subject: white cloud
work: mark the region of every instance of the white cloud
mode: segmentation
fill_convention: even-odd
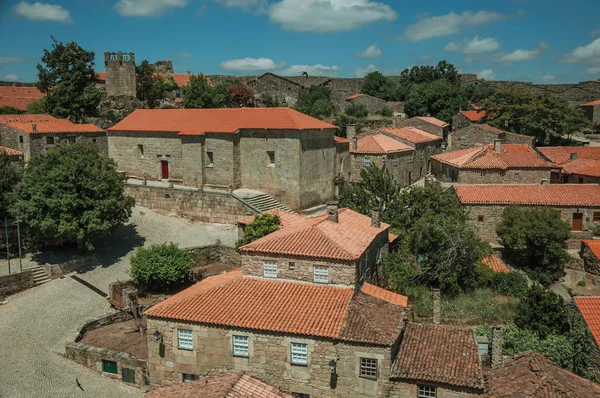
[[[600,66],[596,66],[594,67],[589,67],[584,73],[584,74],[591,75],[600,75]]]
[[[596,37],[600,36],[600,29],[596,29],[591,31],[590,30],[589,35],[591,37]]]
[[[373,72],[378,70],[376,66],[374,64],[370,64],[365,68],[356,67],[355,72],[354,71],[355,76],[360,78],[363,77],[369,73]]]
[[[115,6],[117,11],[121,16],[138,17],[148,17],[157,16],[170,9],[175,8],[181,8],[187,6],[189,0],[120,0]]]
[[[3,79],[7,81],[12,81],[10,82],[18,81],[18,76],[15,74],[7,74],[3,76]]]
[[[486,69],[477,73],[477,78],[487,80],[494,80],[495,78],[495,74],[493,70],[491,69]]]
[[[575,48],[573,51],[561,57],[560,62],[565,63],[600,63],[600,38],[597,38],[587,45]]]
[[[376,58],[382,56],[382,50],[375,44],[373,44],[363,51],[358,53],[353,54],[357,58]]]
[[[222,69],[236,71],[263,71],[274,70],[283,67],[285,63],[276,64],[272,59],[266,58],[244,58],[242,59],[234,59],[222,62],[220,65]]]
[[[419,41],[437,37],[442,37],[454,34],[471,27],[486,25],[499,20],[505,19],[505,16],[497,13],[485,11],[480,11],[475,13],[467,11],[461,14],[457,14],[452,12],[448,14],[440,16],[422,18],[414,24],[407,27],[402,38],[411,41]]]
[[[270,6],[269,13],[271,21],[279,23],[286,29],[299,31],[320,32],[346,31],[355,29],[373,22],[381,20],[393,21],[398,15],[389,5],[369,0],[282,0]]]
[[[420,56],[419,59],[422,62],[426,62],[430,61],[435,57],[431,54],[424,54]]]
[[[543,56],[545,50],[549,49],[549,45],[542,41],[536,49],[530,50],[524,50],[518,49],[511,53],[503,55],[499,58],[499,61],[504,62],[520,62],[539,58]]]
[[[261,13],[265,11],[268,4],[267,0],[212,0],[223,5],[228,8],[240,8],[246,11],[253,10],[259,13]]]
[[[181,53],[179,56],[179,58],[183,59],[187,59],[192,58],[192,54],[190,53]]]
[[[546,82],[551,82],[556,81],[556,75],[555,75],[551,73],[545,73],[547,74],[543,74],[540,78],[541,81]]]
[[[0,64],[11,64],[24,62],[25,60],[22,58],[14,56],[9,56],[3,57],[5,56],[0,56]]]
[[[22,0],[20,3],[14,6],[13,11],[15,14],[33,21],[46,21],[66,23],[71,23],[73,22],[70,15],[70,11],[65,9],[61,6],[37,2],[31,4]]]
[[[493,38],[489,37],[485,38],[481,38],[477,35],[470,40],[466,39],[460,42],[451,42],[446,45],[445,50],[451,52],[461,52],[464,54],[480,54],[492,51],[495,51],[499,49],[500,45],[499,41]]]
[[[328,66],[320,64],[314,65],[293,65],[281,71],[280,74],[286,76],[293,76],[300,75],[304,72],[307,72],[309,76],[329,76],[333,77],[338,75],[341,71],[340,67],[334,65],[332,66]]]

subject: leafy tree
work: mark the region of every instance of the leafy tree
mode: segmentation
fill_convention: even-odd
[[[518,272],[503,273],[501,272],[493,272],[488,279],[488,284],[490,288],[499,293],[518,298],[523,296],[529,290],[527,278],[522,273]]]
[[[410,69],[403,70],[400,75],[403,80],[415,84],[430,83],[439,80],[445,80],[451,84],[456,85],[460,84],[460,75],[454,65],[442,60],[435,66],[415,66]]]
[[[187,85],[182,88],[183,100],[183,104],[185,108],[218,108],[222,107],[226,104],[229,94],[224,86],[220,85],[215,87],[211,86],[206,77],[203,74],[191,76]]]
[[[379,112],[379,114],[385,117],[389,117],[393,116],[393,112],[392,109],[387,106],[383,106]]]
[[[333,111],[333,106],[331,100],[331,91],[328,87],[312,85],[308,90],[303,90],[300,94],[294,108],[299,111],[315,118],[330,117]]]
[[[464,109],[468,104],[468,102],[457,85],[450,82],[447,80],[441,79],[418,85],[408,96],[404,104],[405,111],[408,117],[419,116],[430,114],[439,119],[450,123],[451,119],[460,109]]]
[[[28,227],[29,233],[34,241],[44,244],[49,242],[59,244],[70,242],[76,243],[80,250],[93,248],[93,241],[106,235],[123,224],[130,217],[134,199],[123,194],[124,182],[117,172],[115,162],[98,154],[95,144],[78,142],[73,144],[60,145],[44,154],[34,158],[29,163],[22,181],[17,185],[11,199],[10,211]]]
[[[480,104],[484,100],[494,95],[497,90],[492,86],[487,83],[480,83],[476,84],[468,84],[460,87],[464,97],[471,103]]]
[[[271,214],[260,214],[255,216],[253,221],[244,228],[244,236],[237,243],[238,247],[248,244],[269,234],[276,231],[280,228],[280,220],[279,216]]]
[[[559,214],[556,210],[547,208],[526,208],[514,206],[509,206],[504,210],[502,220],[497,227],[497,232],[508,259],[515,264],[522,266],[530,277],[547,286],[560,278],[564,272],[564,266],[569,260],[569,255],[564,249],[566,241],[570,236],[570,226],[561,220]]]
[[[130,260],[131,267],[130,274],[136,283],[144,285],[149,289],[153,291],[162,291],[171,289],[180,285],[186,280],[187,271],[191,268],[191,259],[190,254],[173,243],[164,243],[159,245],[155,244],[147,248],[143,247],[137,248]]]
[[[171,92],[177,90],[179,87],[176,82],[173,76],[169,74],[165,76],[164,77],[163,79],[164,83],[164,90],[167,92]]]
[[[364,104],[357,104],[351,103],[344,111],[347,115],[358,118],[362,118],[367,117],[369,113],[368,110]]]
[[[65,45],[61,42],[52,37],[53,44],[51,51],[45,49],[41,64],[37,64],[38,74],[37,88],[46,94],[45,101],[47,111],[56,117],[69,118],[80,122],[85,116],[92,116],[96,114],[96,107],[104,94],[94,86],[94,52],[87,51],[74,42],[69,43]]]
[[[165,79],[156,73],[153,66],[146,60],[143,60],[140,65],[136,66],[136,88],[137,98],[141,101],[147,104],[149,108],[154,108],[160,104],[160,101],[166,98],[166,91]]]
[[[43,97],[39,99],[34,101],[27,106],[27,113],[32,114],[44,114],[48,113],[48,111],[45,97]]]
[[[26,112],[16,108],[9,106],[0,106],[0,114],[22,114]]]
[[[341,112],[336,115],[336,117],[334,123],[334,125],[338,126],[338,129],[337,129],[335,134],[340,137],[346,137],[346,129],[347,125],[353,124],[357,121],[355,117],[349,116],[345,113]]]
[[[266,107],[279,107],[280,105],[278,99],[273,97],[270,93],[263,93],[260,98],[260,102]]]
[[[9,203],[9,195],[13,190],[22,177],[21,167],[12,166],[9,156],[3,153],[0,153],[0,218],[3,222],[5,216],[6,216]]]
[[[232,84],[227,86],[226,90],[227,90],[229,96],[228,101],[229,105],[235,107],[250,107],[254,106],[254,91],[250,88],[242,84]]]
[[[515,324],[520,328],[529,330],[535,333],[541,338],[545,338],[550,334],[565,334],[569,329],[569,325],[567,317],[567,309],[565,305],[564,300],[561,296],[534,283],[521,300],[517,306],[517,314],[515,318]]]
[[[364,77],[364,81],[361,93],[369,95],[386,100],[390,100],[393,99],[394,84],[386,77],[378,71],[375,71],[368,74]]]

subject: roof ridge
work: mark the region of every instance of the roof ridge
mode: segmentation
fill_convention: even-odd
[[[292,121],[295,127],[301,130],[295,117],[296,116],[292,110],[291,108],[287,107],[284,108],[287,110],[288,115]]]
[[[322,223],[330,220],[326,219],[323,219],[313,226],[311,227],[313,228],[330,243],[338,249],[347,255],[350,259],[355,260],[356,258],[357,257],[343,248],[328,236],[325,232],[318,228],[316,227]],[[338,215],[339,217],[339,212]]]
[[[364,315],[362,311],[356,311],[355,317],[357,315],[364,323],[368,325],[368,331],[372,333],[376,334],[378,339],[385,339],[385,336],[381,332],[377,330],[369,319],[369,318]],[[347,324],[348,319],[350,314],[350,308],[353,304],[353,300],[359,292],[352,296],[350,300],[343,319],[338,335],[341,340],[345,340],[341,335]],[[373,296],[367,295],[379,300],[382,300],[378,298]],[[348,339],[349,342],[353,340]]]

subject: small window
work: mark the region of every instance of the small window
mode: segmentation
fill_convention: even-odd
[[[94,137],[92,140],[92,143],[96,143],[97,141],[96,137],[95,139]]]
[[[188,350],[192,350],[193,348],[193,334],[191,330],[179,329],[178,330],[178,347],[179,349]]]
[[[144,156],[144,146],[142,144],[138,144],[137,146],[138,150],[138,154],[139,158],[143,158]]]
[[[268,278],[277,278],[277,263],[275,262],[264,262],[263,265],[263,277]]]
[[[235,356],[244,357],[248,357],[249,355],[249,351],[248,336],[242,336],[234,335],[233,338],[233,355]]]
[[[463,146],[467,146],[468,144],[468,143],[467,139],[463,138],[461,138],[460,141],[461,141],[461,145]]]
[[[514,180],[519,180],[520,178],[520,177],[519,173],[514,173]]]
[[[108,360],[102,360],[102,371],[106,373],[118,374],[117,367],[117,362]]]
[[[175,92],[176,98],[181,98],[181,90],[179,89],[178,88]]]
[[[185,383],[193,382],[194,381],[199,380],[199,375],[193,374],[189,374],[183,373],[182,376],[182,381]]]
[[[600,222],[600,212],[593,212],[593,221],[596,222]]]
[[[328,267],[326,267],[314,266],[313,271],[313,281],[316,283],[322,283],[326,284],[329,283],[328,272]]]
[[[125,382],[135,384],[135,370],[133,369],[126,368],[122,368],[122,381]]]
[[[298,365],[307,365],[308,363],[307,344],[297,343],[291,343],[291,363]]]
[[[377,378],[377,359],[367,358],[360,358],[360,371],[359,376],[361,377],[375,379]]]
[[[363,165],[366,167],[370,165],[371,165],[372,161],[371,157],[369,156],[365,156],[363,159]]]
[[[484,220],[484,216],[482,215],[478,215],[477,217],[477,221],[479,222],[483,222]]]
[[[310,398],[310,394],[298,393],[293,392],[291,393],[292,397],[297,398]]]
[[[485,142],[487,143],[491,142],[491,137],[486,135],[485,138]]]
[[[398,159],[396,156],[393,160],[393,165],[394,167],[398,167],[399,163]]]
[[[46,137],[46,141],[47,145],[54,145],[55,143],[55,138],[53,137]]]
[[[417,397],[420,398],[436,398],[436,387],[420,385],[418,385],[418,393]]]
[[[269,166],[275,166],[275,152],[273,151],[267,151],[267,153],[269,160]]]
[[[208,162],[207,167],[214,167],[213,158],[213,152],[206,152],[207,156],[207,160]]]
[[[289,267],[288,265],[289,270],[295,270],[295,262],[289,262]]]
[[[24,142],[23,136],[21,134],[19,137],[19,142],[22,143]]]

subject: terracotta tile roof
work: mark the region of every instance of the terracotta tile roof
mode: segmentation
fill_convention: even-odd
[[[349,101],[359,97],[364,94],[357,93],[359,94],[354,94],[349,96],[344,99],[348,101]]]
[[[573,161],[568,162],[561,165],[565,174],[573,174],[594,177],[600,177],[600,160],[588,159],[578,159]]]
[[[510,270],[506,265],[499,257],[494,254],[490,256],[485,258],[482,260],[483,264],[487,265],[491,269],[496,272],[505,273],[510,273]]]
[[[338,223],[330,222],[327,215],[310,218],[305,218],[289,224],[268,235],[240,248],[243,253],[251,252],[323,258],[350,261],[355,261],[360,257],[378,235],[388,229],[389,225],[382,222],[379,228],[371,227],[371,218],[349,209],[339,209],[338,214]]]
[[[55,120],[29,122],[9,122],[3,123],[6,125],[27,134],[64,133],[101,133],[105,131],[92,124],[75,124],[67,119],[53,119]],[[33,130],[33,124],[36,124],[36,131]]]
[[[362,292],[393,304],[405,307],[408,305],[408,297],[398,294],[382,288],[376,286],[369,283],[364,283],[361,289]]]
[[[442,140],[442,137],[426,132],[415,127],[404,127],[400,128],[384,128],[380,130],[388,133],[402,139],[415,144],[420,143],[430,142]]]
[[[509,133],[511,134],[515,134],[500,129],[490,125],[486,124],[477,124],[475,126],[486,131],[497,135]]]
[[[112,131],[134,131],[139,132],[143,131],[176,132],[183,135],[202,135],[206,133],[234,133],[240,129],[293,130],[316,129],[338,129],[334,126],[289,108],[221,108],[219,109],[137,109],[120,122],[107,130]]]
[[[276,215],[280,217],[280,224],[283,228],[295,222],[306,219],[306,217],[296,213],[277,208],[275,208],[267,211],[262,214],[269,214]],[[243,217],[237,220],[237,224],[247,225],[254,221],[255,215]]]
[[[600,296],[591,296],[587,297],[583,296],[575,296],[573,299],[591,332],[596,343],[600,348]],[[595,245],[596,250],[600,250],[600,246]]]
[[[334,142],[337,143],[348,143],[351,141],[347,139],[342,137],[336,136],[334,136]]]
[[[582,240],[582,243],[589,248],[594,256],[599,260],[600,260],[600,240]]]
[[[466,117],[471,121],[473,122],[477,122],[487,116],[487,112],[480,110],[474,110],[472,111],[460,111],[461,115],[462,114]]]
[[[232,374],[206,378],[188,383],[182,383],[156,388],[146,394],[146,398],[292,398],[292,395],[283,392],[272,386],[245,373],[230,373]]]
[[[512,168],[558,168],[555,164],[549,162],[544,159],[527,144],[502,144],[499,152],[496,152],[493,145],[472,148],[433,155],[432,158],[442,163],[455,167],[463,169],[500,169],[504,170]]]
[[[588,103],[583,104],[580,106],[593,106],[600,105],[600,99],[597,100],[593,101],[592,101]]]
[[[44,94],[35,87],[11,86],[0,86],[0,107],[5,106],[9,106],[21,110],[27,110],[27,106],[38,99],[44,97]]]
[[[580,147],[558,146],[556,147],[539,147],[538,150],[545,156],[553,162],[557,164],[562,164],[570,162],[571,154],[577,154],[577,159],[587,159],[600,160],[600,147]]]
[[[51,115],[45,114],[20,114],[18,115],[0,115],[0,123],[4,124],[9,122],[26,123],[52,121],[58,120]]]
[[[105,82],[106,80],[106,72],[96,72],[96,79],[100,81]]]
[[[405,308],[361,292],[355,294],[353,287],[343,287],[282,280],[251,277],[243,277],[240,269],[224,274],[206,278],[193,286],[147,310],[146,315],[151,317],[291,334],[330,338],[386,345],[392,345],[397,338],[404,323]]]
[[[424,116],[420,117],[416,117],[416,118],[434,125],[441,127],[445,127],[449,126],[449,124],[434,117]]]
[[[408,323],[405,329],[397,358],[392,367],[390,378],[407,379],[428,382],[449,384],[450,385],[480,389],[484,388],[482,368],[479,361],[478,348],[474,338],[474,332],[471,328],[445,325],[424,324]]]
[[[384,154],[408,151],[414,151],[413,148],[383,134],[374,134],[376,135],[371,135],[358,139],[357,144],[357,150],[350,149],[351,153],[380,155]]]
[[[466,185],[456,184],[453,188],[462,204],[466,204],[525,205],[554,206],[567,206],[596,207],[600,206],[600,185],[596,184],[550,184],[546,186],[539,184],[494,184]]]
[[[557,366],[542,355],[536,353],[528,352],[519,355],[512,360],[495,369],[486,370],[485,381],[486,389],[485,396],[491,398],[584,398],[600,396],[600,386]]]
[[[8,147],[0,146],[0,154],[5,154],[9,156],[17,156],[24,155],[24,152],[9,148]]]

